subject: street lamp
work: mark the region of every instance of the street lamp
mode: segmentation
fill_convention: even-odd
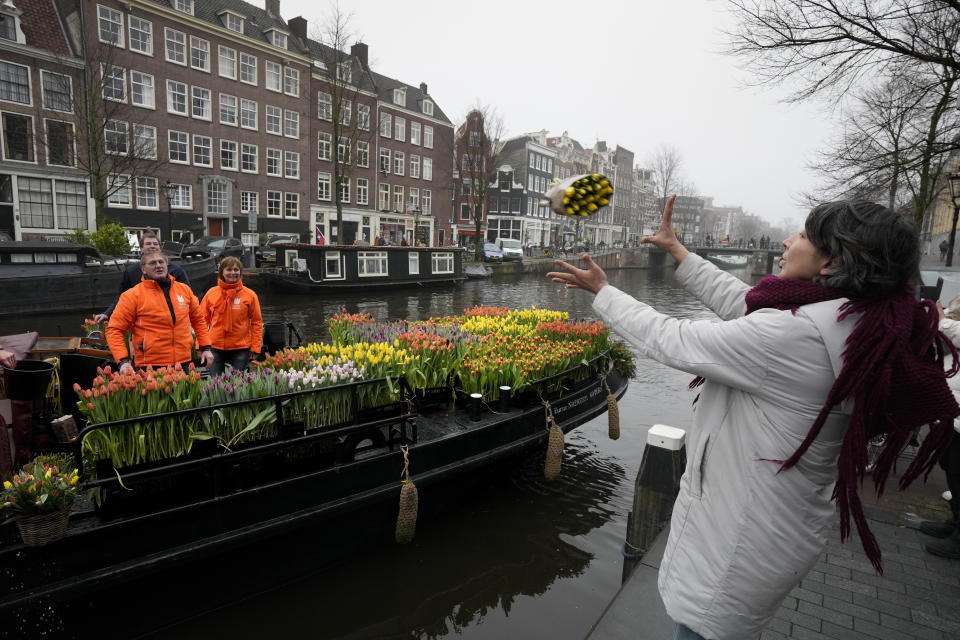
[[[169,226],[168,231],[170,241],[173,241],[173,231],[174,223],[172,207],[172,201],[178,190],[178,186],[167,180],[165,184],[161,186],[161,188],[167,200],[168,208],[168,222]]]
[[[422,211],[418,204],[414,204],[412,209],[408,210],[413,213],[414,219],[414,224],[412,242],[412,246],[417,246],[417,239],[419,223],[419,218],[422,212]]]
[[[945,265],[949,267],[952,263],[958,218],[960,214],[960,173],[954,173],[949,175],[948,179],[952,202],[954,206],[953,216],[951,230],[949,238],[949,245]]]

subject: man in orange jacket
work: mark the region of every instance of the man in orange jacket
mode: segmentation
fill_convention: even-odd
[[[106,338],[112,354],[119,365],[121,373],[132,372],[134,362],[137,367],[153,367],[172,366],[179,363],[185,366],[190,362],[193,339],[189,330],[192,325],[201,353],[201,363],[208,367],[212,365],[213,359],[206,326],[201,314],[198,300],[189,287],[169,275],[166,256],[159,252],[151,252],[141,256],[142,282],[122,294],[112,315],[106,331]],[[133,354],[128,353],[123,336],[128,330],[132,331]]]

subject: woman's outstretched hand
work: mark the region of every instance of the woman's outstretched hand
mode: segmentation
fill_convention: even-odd
[[[671,195],[666,201],[659,229],[655,235],[643,237],[640,242],[643,244],[652,244],[658,248],[670,254],[678,264],[681,262],[689,252],[678,239],[672,224],[673,207],[677,195]]]
[[[563,284],[568,288],[580,288],[595,294],[608,284],[607,278],[604,271],[592,260],[588,254],[581,255],[587,269],[581,269],[561,260],[554,260],[554,264],[566,271],[548,272],[545,276],[555,282]]]

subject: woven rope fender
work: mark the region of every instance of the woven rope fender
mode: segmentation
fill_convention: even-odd
[[[399,502],[399,507],[395,535],[396,542],[400,544],[407,544],[413,540],[415,532],[418,508],[418,493],[416,487],[410,478],[409,471],[409,459],[408,455],[409,447],[405,445],[401,447],[404,458],[404,466],[402,474],[402,484]]]
[[[547,413],[549,417],[550,426],[549,430],[548,443],[545,460],[544,471],[544,476],[546,480],[551,481],[557,478],[561,472],[564,442],[564,434],[562,430],[556,422],[551,408],[549,403],[545,403]]]
[[[617,440],[620,436],[620,425],[618,404],[616,398],[612,393],[604,376],[603,383],[604,387],[607,392],[606,398],[608,409],[608,435],[611,440]]]

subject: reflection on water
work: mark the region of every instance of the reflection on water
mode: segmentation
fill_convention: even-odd
[[[609,441],[605,414],[567,435],[562,475],[551,484],[542,480],[542,456],[490,471],[442,505],[432,503],[429,493],[423,497],[415,542],[402,548],[384,539],[332,568],[296,567],[305,578],[156,632],[149,638],[273,637],[280,628],[285,634],[319,638],[583,638],[619,587],[626,516],[631,507],[633,483],[642,454],[647,427],[656,423],[687,426],[693,394],[686,389],[690,376],[640,358],[637,377],[620,403],[622,438]],[[559,287],[538,275],[513,275],[469,282],[455,288],[312,297],[260,292],[265,321],[293,322],[308,341],[326,337],[325,319],[342,308],[383,318],[417,319],[457,313],[475,305],[552,308],[570,311],[571,317],[594,318],[588,294]],[[673,285],[672,269],[610,272],[611,283],[672,315],[687,318],[711,317],[702,306]],[[237,561],[250,561],[250,580],[263,580],[274,571],[258,553]],[[58,317],[34,324],[48,333],[51,327],[79,325],[81,317]],[[29,329],[20,322],[0,321],[0,335]],[[304,562],[302,557],[279,561]]]

